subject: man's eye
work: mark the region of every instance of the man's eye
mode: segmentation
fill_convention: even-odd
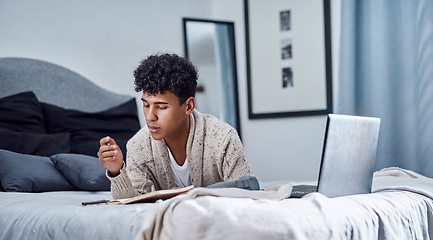
[[[163,110],[167,109],[167,106],[159,106],[158,109]]]
[[[144,108],[147,108],[151,105],[143,105]]]

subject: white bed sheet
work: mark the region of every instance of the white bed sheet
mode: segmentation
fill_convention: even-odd
[[[0,239],[32,239],[104,239],[134,239],[139,229],[147,211],[153,204],[116,205],[104,205],[82,206],[81,203],[85,201],[93,201],[101,199],[111,199],[111,192],[68,192],[25,193],[0,192]]]
[[[290,194],[291,184],[284,185],[269,192],[261,191],[250,191],[239,189],[214,189],[196,188],[184,195],[157,203],[122,205],[81,206],[81,202],[112,198],[109,192],[64,192],[26,193],[0,192],[0,239],[264,239],[268,240],[277,239],[433,239],[433,179],[423,177],[412,172],[399,169],[389,169],[375,174],[373,189],[375,193],[334,198],[330,199],[318,193],[308,195],[301,199],[285,199]]]

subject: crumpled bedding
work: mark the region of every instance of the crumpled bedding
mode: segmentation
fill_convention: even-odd
[[[387,190],[400,190],[409,191],[421,194],[433,199],[433,179],[424,176],[415,172],[408,170],[396,167],[391,167],[380,170],[374,173],[372,189],[372,192],[375,192]]]
[[[389,168],[374,173],[373,189],[374,193],[334,198],[330,198],[318,193],[312,193],[301,199],[286,199],[290,193],[292,184],[288,184],[277,187],[271,191],[248,191],[240,189],[211,189],[197,188],[184,195],[161,202],[147,212],[140,231],[135,239],[264,239],[268,240],[277,239],[429,239],[433,237],[433,180],[408,170],[396,168]]]

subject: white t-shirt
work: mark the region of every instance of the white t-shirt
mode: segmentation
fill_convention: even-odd
[[[192,185],[191,179],[190,178],[190,172],[188,168],[188,162],[186,158],[185,161],[183,165],[182,166],[178,165],[168,147],[168,151],[170,159],[170,165],[173,172],[173,176],[176,184],[179,187],[184,187]]]

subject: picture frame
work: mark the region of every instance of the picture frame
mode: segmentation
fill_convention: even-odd
[[[244,0],[246,48],[247,56],[248,113],[249,119],[321,115],[332,113],[332,68],[331,45],[330,0],[275,0],[271,1],[253,0]]]

